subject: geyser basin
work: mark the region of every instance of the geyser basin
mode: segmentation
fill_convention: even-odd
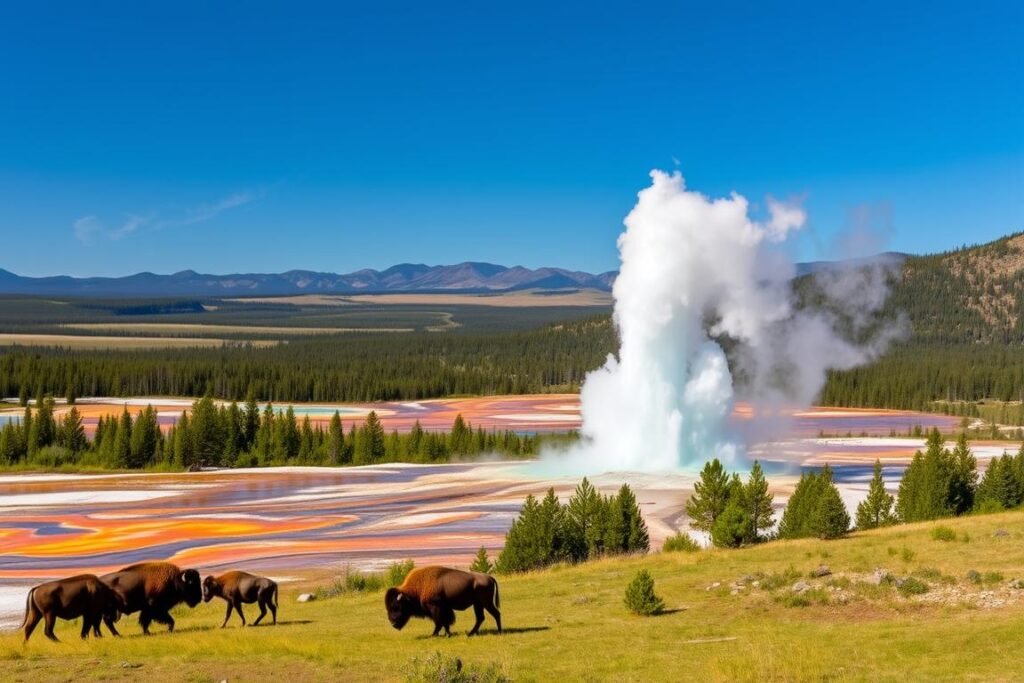
[[[640,192],[618,241],[622,266],[613,288],[615,322],[621,338],[619,353],[587,377],[581,393],[582,442],[565,451],[546,454],[559,470],[586,473],[613,471],[654,472],[694,469],[713,456],[732,464],[748,449],[742,433],[728,422],[738,394],[756,405],[750,420],[778,421],[776,406],[806,406],[820,390],[828,368],[849,368],[875,357],[891,336],[883,330],[864,345],[855,345],[837,334],[834,317],[826,311],[796,308],[791,287],[796,270],[781,245],[804,224],[806,216],[800,207],[768,199],[766,220],[752,219],[747,199],[737,194],[714,200],[686,188],[680,173],[651,172],[652,185]],[[864,271],[836,273],[821,283],[823,295],[849,314],[857,333],[885,301],[885,279]],[[734,341],[729,362],[717,339],[727,337]],[[753,431],[782,433],[778,425],[760,424]],[[743,385],[735,386],[730,363],[742,373]]]

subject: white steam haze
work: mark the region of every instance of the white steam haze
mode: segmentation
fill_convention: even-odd
[[[808,406],[821,390],[828,368],[851,368],[876,356],[894,335],[885,329],[862,347],[844,340],[836,331],[836,318],[825,311],[796,310],[791,285],[797,268],[782,246],[807,222],[803,208],[768,198],[766,220],[753,220],[747,199],[737,194],[715,200],[686,188],[682,175],[652,171],[652,185],[641,191],[618,240],[621,268],[613,289],[615,322],[621,342],[617,357],[610,355],[603,367],[588,374],[581,392],[582,440],[566,451],[545,454],[554,466],[578,472],[695,470],[713,456],[734,464],[744,456],[747,438],[769,436],[780,429],[780,408]],[[847,315],[856,328],[865,324],[887,299],[886,274],[882,268],[842,269],[818,277],[824,296]],[[729,419],[738,395],[755,410],[742,428]],[[734,341],[731,357],[740,382],[735,382],[722,347],[715,339],[724,336]]]

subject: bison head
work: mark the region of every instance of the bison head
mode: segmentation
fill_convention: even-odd
[[[390,623],[395,629],[400,630],[405,626],[414,613],[414,608],[413,599],[399,591],[397,588],[392,587],[387,590],[385,597],[385,603]]]
[[[209,602],[219,591],[215,580],[213,576],[208,576],[203,580],[202,587],[202,596],[204,602]]]
[[[202,600],[203,596],[200,575],[196,569],[188,569],[183,571],[179,578],[180,583],[181,597],[189,607],[196,607]]]

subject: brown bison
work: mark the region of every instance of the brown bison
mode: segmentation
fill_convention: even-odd
[[[272,615],[273,623],[276,624],[278,586],[273,580],[240,571],[229,571],[217,577],[206,576],[202,584],[204,601],[208,602],[215,597],[220,597],[227,602],[227,610],[222,628],[226,626],[234,608],[245,627],[246,621],[241,607],[242,603],[250,604],[258,601],[260,614],[254,622],[254,626],[259,624],[269,609]]]
[[[194,569],[183,570],[174,564],[163,562],[145,562],[126,567],[117,572],[104,575],[99,578],[122,597],[124,605],[120,610],[126,614],[140,612],[139,622],[145,634],[149,635],[149,626],[152,621],[166,624],[169,631],[173,631],[175,622],[168,612],[182,601],[191,607],[198,605],[203,598],[199,573]]]
[[[450,627],[455,621],[455,610],[464,610],[472,606],[475,612],[476,623],[467,635],[476,634],[484,620],[484,609],[496,620],[498,632],[502,631],[498,582],[487,574],[457,570],[436,565],[413,570],[400,587],[388,589],[385,600],[389,621],[395,629],[401,630],[412,617],[432,619],[435,627],[433,633],[435,637],[443,627],[447,636],[451,635]]]
[[[26,613],[22,626],[26,643],[41,619],[45,621],[44,633],[49,640],[57,641],[54,631],[56,618],[71,620],[81,617],[83,621],[81,635],[83,639],[88,637],[90,630],[100,638],[100,623],[103,618],[113,634],[118,635],[113,625],[123,607],[123,600],[95,575],[85,574],[41,584],[29,590],[26,602]]]

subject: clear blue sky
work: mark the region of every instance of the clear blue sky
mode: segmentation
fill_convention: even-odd
[[[924,253],[1024,229],[1024,2],[897,2],[876,3],[467,3],[107,3],[7,3],[0,14],[0,267],[24,274],[118,274],[191,268],[206,272],[277,271],[293,268],[340,271],[411,261],[434,264],[470,260],[603,271],[617,266],[614,239],[650,169],[680,167],[691,186],[716,195],[736,190],[759,202],[766,195],[803,197],[812,222],[796,253],[802,260],[833,255],[840,231],[865,222],[887,237],[881,248]]]

